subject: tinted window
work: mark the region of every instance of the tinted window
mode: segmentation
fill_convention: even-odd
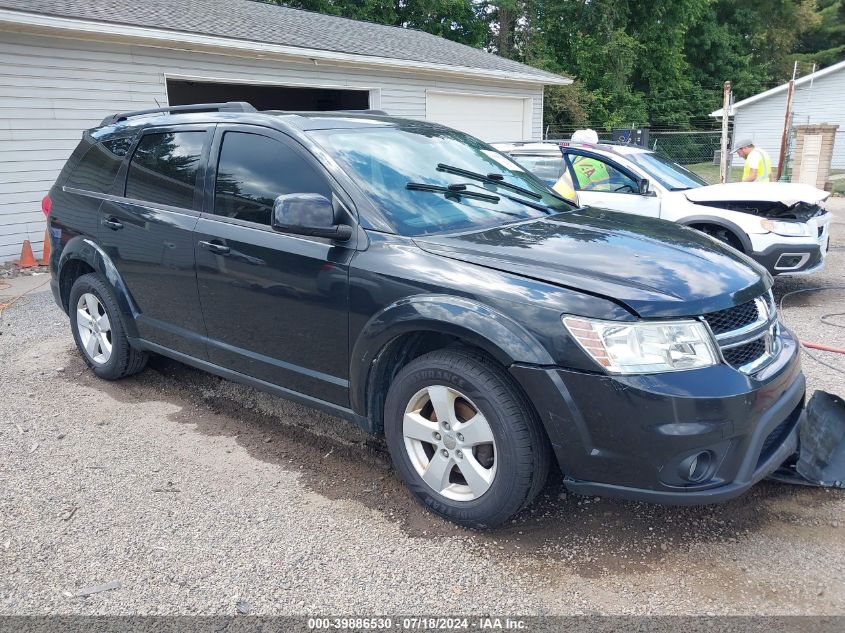
[[[108,141],[91,146],[78,163],[65,184],[66,186],[93,192],[104,193],[109,192],[124,158],[132,142],[131,138],[109,140]]]
[[[157,133],[142,136],[129,167],[125,197],[156,203],[189,209],[193,207],[194,188],[203,145],[206,135],[204,131]]]
[[[319,193],[331,199],[331,191],[326,179],[298,154],[279,141],[255,134],[235,132],[227,132],[224,136],[218,164],[215,191],[215,214],[252,222],[269,225],[274,201],[277,196],[292,193]]]

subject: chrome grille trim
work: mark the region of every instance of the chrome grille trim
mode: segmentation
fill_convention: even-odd
[[[737,329],[713,335],[719,348],[722,361],[740,371],[747,374],[753,373],[764,367],[773,361],[780,351],[779,324],[773,295],[771,291],[753,300],[757,309],[758,316],[755,321]],[[729,350],[758,341],[763,338],[764,348],[764,353],[755,359],[740,366],[733,365],[725,357],[724,351]],[[702,315],[701,319],[713,333],[707,320],[707,315]]]

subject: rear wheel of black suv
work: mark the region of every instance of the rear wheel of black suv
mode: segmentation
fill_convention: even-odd
[[[68,304],[71,328],[77,346],[84,360],[100,378],[112,380],[122,378],[139,372],[146,366],[147,354],[130,346],[114,294],[105,282],[94,272],[79,277],[74,283],[70,292]]]
[[[450,520],[468,527],[483,528],[501,524],[531,502],[544,485],[549,468],[550,454],[548,443],[530,404],[500,366],[482,355],[458,350],[439,350],[419,357],[400,371],[390,387],[385,404],[385,433],[394,465],[413,494],[423,505]]]

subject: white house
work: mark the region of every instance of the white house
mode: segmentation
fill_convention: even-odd
[[[840,125],[836,136],[832,164],[833,169],[845,169],[845,60],[796,80],[793,104],[793,125],[828,123]],[[778,162],[786,108],[787,83],[733,104],[730,114],[734,120],[734,139],[750,137],[770,154],[774,165]],[[718,109],[709,116],[721,118],[724,110]],[[735,156],[733,164],[741,164],[743,160]]]
[[[259,109],[315,110],[382,109],[392,115],[438,121],[488,140],[541,137],[544,85],[569,84],[571,80],[422,32],[339,18],[247,0],[108,0],[0,0],[0,262],[18,257],[23,240],[30,239],[37,256],[42,245],[45,222],[39,204],[85,129],[95,126],[109,113],[198,102],[249,101]]]

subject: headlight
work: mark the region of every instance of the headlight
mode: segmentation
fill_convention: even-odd
[[[712,366],[719,362],[713,339],[704,323],[693,321],[634,322],[603,321],[578,317],[564,316],[563,323],[582,348],[598,363],[609,372],[621,374],[656,373],[685,370]]]
[[[783,236],[800,237],[807,237],[812,235],[810,227],[804,223],[762,219],[761,224],[764,230]]]

